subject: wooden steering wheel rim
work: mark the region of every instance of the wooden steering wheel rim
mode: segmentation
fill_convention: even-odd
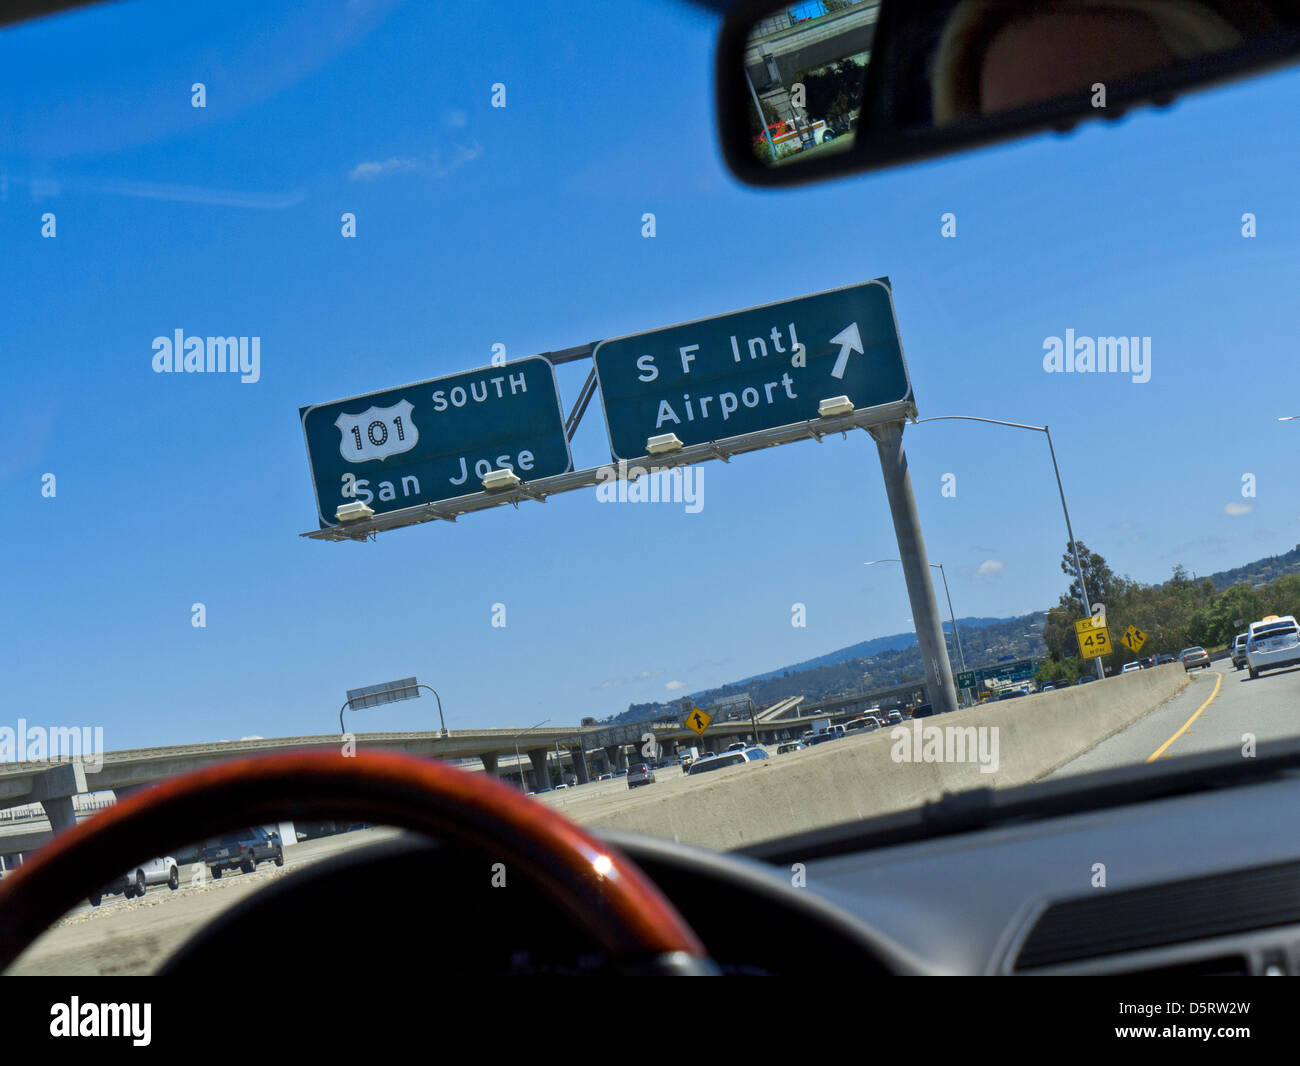
[[[436,761],[388,752],[362,752],[348,758],[334,751],[244,757],[183,774],[133,795],[55,837],[0,883],[0,971],[4,970],[56,920],[124,870],[181,846],[237,828],[295,818],[370,821],[470,846],[510,869],[518,867],[590,933],[613,959],[647,959],[671,953],[706,959],[704,946],[669,901],[631,861],[552,810],[485,774],[471,774]]]

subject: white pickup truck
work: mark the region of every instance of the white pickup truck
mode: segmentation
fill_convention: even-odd
[[[92,906],[98,907],[103,896],[121,894],[127,899],[144,895],[148,885],[166,883],[171,891],[176,891],[179,886],[179,875],[177,863],[171,856],[165,856],[145,863],[119,876],[88,898]]]

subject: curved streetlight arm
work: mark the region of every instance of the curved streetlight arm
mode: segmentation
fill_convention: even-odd
[[[1048,427],[1021,423],[976,416],[932,416],[913,420],[911,424],[942,420],[970,420],[1046,432]]]
[[[449,735],[445,724],[445,720],[439,694],[430,685],[419,683],[416,688],[424,688],[434,693],[437,703],[439,712],[441,728],[441,736],[445,738]]]

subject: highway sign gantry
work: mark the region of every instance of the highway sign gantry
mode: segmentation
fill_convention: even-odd
[[[1036,664],[1031,660],[1019,660],[999,666],[987,666],[959,672],[956,676],[955,686],[960,689],[973,688],[982,689],[986,681],[990,682],[1003,683],[1031,680],[1036,672]]]
[[[1129,625],[1120,638],[1121,642],[1133,652],[1138,653],[1147,639],[1147,634],[1133,625]]]
[[[1074,622],[1076,634],[1082,657],[1086,659],[1097,658],[1108,654],[1114,649],[1110,639],[1108,627],[1095,624],[1091,617]]]
[[[686,446],[730,440],[818,419],[821,402],[846,396],[855,410],[880,409],[880,421],[901,420],[912,410],[912,395],[888,279],[883,279],[601,342],[594,349],[593,360],[614,458],[630,460],[647,455],[649,438],[672,433]]]
[[[553,364],[541,356],[529,358],[300,409],[321,529],[338,526],[337,507],[356,502],[367,504],[376,515],[482,492],[484,476],[494,470],[512,469],[523,482],[568,473],[572,464]]]

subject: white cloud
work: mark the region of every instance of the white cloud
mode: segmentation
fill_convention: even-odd
[[[351,181],[371,181],[394,174],[427,171],[437,178],[443,177],[462,165],[478,158],[484,153],[477,141],[466,144],[455,144],[450,150],[436,149],[426,156],[418,157],[402,157],[392,156],[385,160],[372,160],[363,162],[355,166],[348,176]]]
[[[976,572],[976,577],[980,578],[992,576],[1001,573],[1005,568],[1005,563],[999,560],[991,559],[981,563]]]
[[[436,149],[432,156],[432,166],[435,176],[442,177],[454,169],[465,163],[470,162],[482,156],[482,147],[476,143],[469,145],[456,145],[450,159],[444,158]]]
[[[1231,516],[1239,516],[1248,514],[1253,511],[1253,504],[1234,502],[1224,506],[1224,514]]]
[[[300,189],[286,192],[264,193],[137,181],[124,181],[106,182],[73,181],[65,183],[65,188],[74,191],[213,206],[261,209],[281,209],[295,206],[305,201],[306,193]]]
[[[384,161],[369,161],[358,164],[349,174],[349,180],[363,180],[368,181],[392,174],[411,171],[420,169],[421,164],[417,160],[407,158],[391,157]]]
[[[677,691],[684,687],[684,683],[680,681],[670,681],[665,686],[666,690],[671,691]]]
[[[603,689],[618,687],[624,684],[626,680],[620,678],[603,681],[599,687]]]

